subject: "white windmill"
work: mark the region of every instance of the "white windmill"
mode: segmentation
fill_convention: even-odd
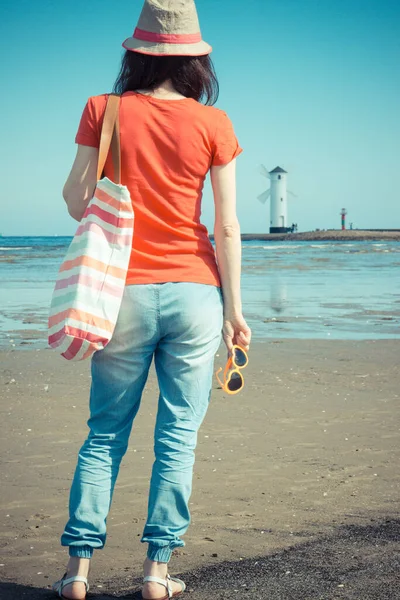
[[[288,227],[287,208],[287,193],[296,198],[295,194],[287,190],[286,183],[286,178],[287,172],[279,166],[269,172],[264,165],[260,165],[259,170],[262,175],[270,179],[271,183],[270,188],[258,196],[258,200],[264,205],[269,198],[271,199],[270,208],[270,233],[285,233],[291,229]]]

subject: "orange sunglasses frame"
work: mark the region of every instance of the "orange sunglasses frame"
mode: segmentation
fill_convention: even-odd
[[[248,364],[249,361],[247,352],[244,349],[237,345],[233,345],[233,354],[228,358],[224,371],[224,383],[220,380],[219,373],[224,369],[221,367],[217,370],[215,374],[218,381],[221,387],[226,393],[230,395],[234,395],[240,392],[244,387],[244,378],[240,370],[245,368]],[[240,376],[242,383],[241,387],[233,391],[229,390],[228,385],[232,377],[233,373],[236,373]],[[237,365],[234,359],[234,350],[237,349],[244,353],[246,359],[246,363],[241,366]],[[232,365],[236,368],[231,369]]]

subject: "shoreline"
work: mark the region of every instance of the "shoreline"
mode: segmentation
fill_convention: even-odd
[[[243,241],[242,292],[246,315],[256,339],[264,339],[272,337],[306,339],[388,339],[400,336],[400,290],[397,275],[400,253],[400,232],[381,232],[353,230],[329,231],[286,234],[243,234],[243,240],[251,239],[260,241]],[[49,242],[40,239],[23,242],[31,244],[32,249],[19,252],[20,241],[9,241],[10,246],[15,245],[18,251],[13,252],[0,263],[4,284],[1,290],[0,329],[0,348],[31,347],[41,348],[46,346],[48,311],[63,249],[53,238]],[[366,235],[372,236],[374,240],[365,240]]]
[[[318,240],[331,241],[352,240],[350,241],[387,240],[400,241],[400,229],[348,229],[344,230],[338,229],[327,229],[325,230],[318,230],[290,233],[241,233],[241,237],[242,241],[251,241],[256,240],[269,241],[289,241],[293,240],[302,241],[313,241]],[[20,239],[33,239],[37,238],[50,239],[72,239],[73,235],[67,236],[58,235],[54,236],[3,236],[3,239],[9,238]],[[210,239],[214,240],[214,234],[209,234]],[[2,239],[0,236],[0,245]]]
[[[241,241],[333,241],[400,241],[400,229],[398,230],[331,230],[303,232],[280,234],[246,233],[241,234]],[[214,236],[210,234],[210,239],[213,240]]]

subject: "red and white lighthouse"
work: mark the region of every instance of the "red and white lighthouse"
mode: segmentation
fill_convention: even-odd
[[[344,230],[346,229],[345,220],[347,214],[347,210],[344,208],[342,208],[341,213],[341,229]]]

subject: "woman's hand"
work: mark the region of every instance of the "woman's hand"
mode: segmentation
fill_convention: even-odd
[[[234,315],[225,314],[224,317],[223,334],[223,338],[229,354],[232,354],[232,349],[233,345],[237,345],[247,351],[249,350],[251,338],[251,330],[248,326],[242,314],[238,315]]]

